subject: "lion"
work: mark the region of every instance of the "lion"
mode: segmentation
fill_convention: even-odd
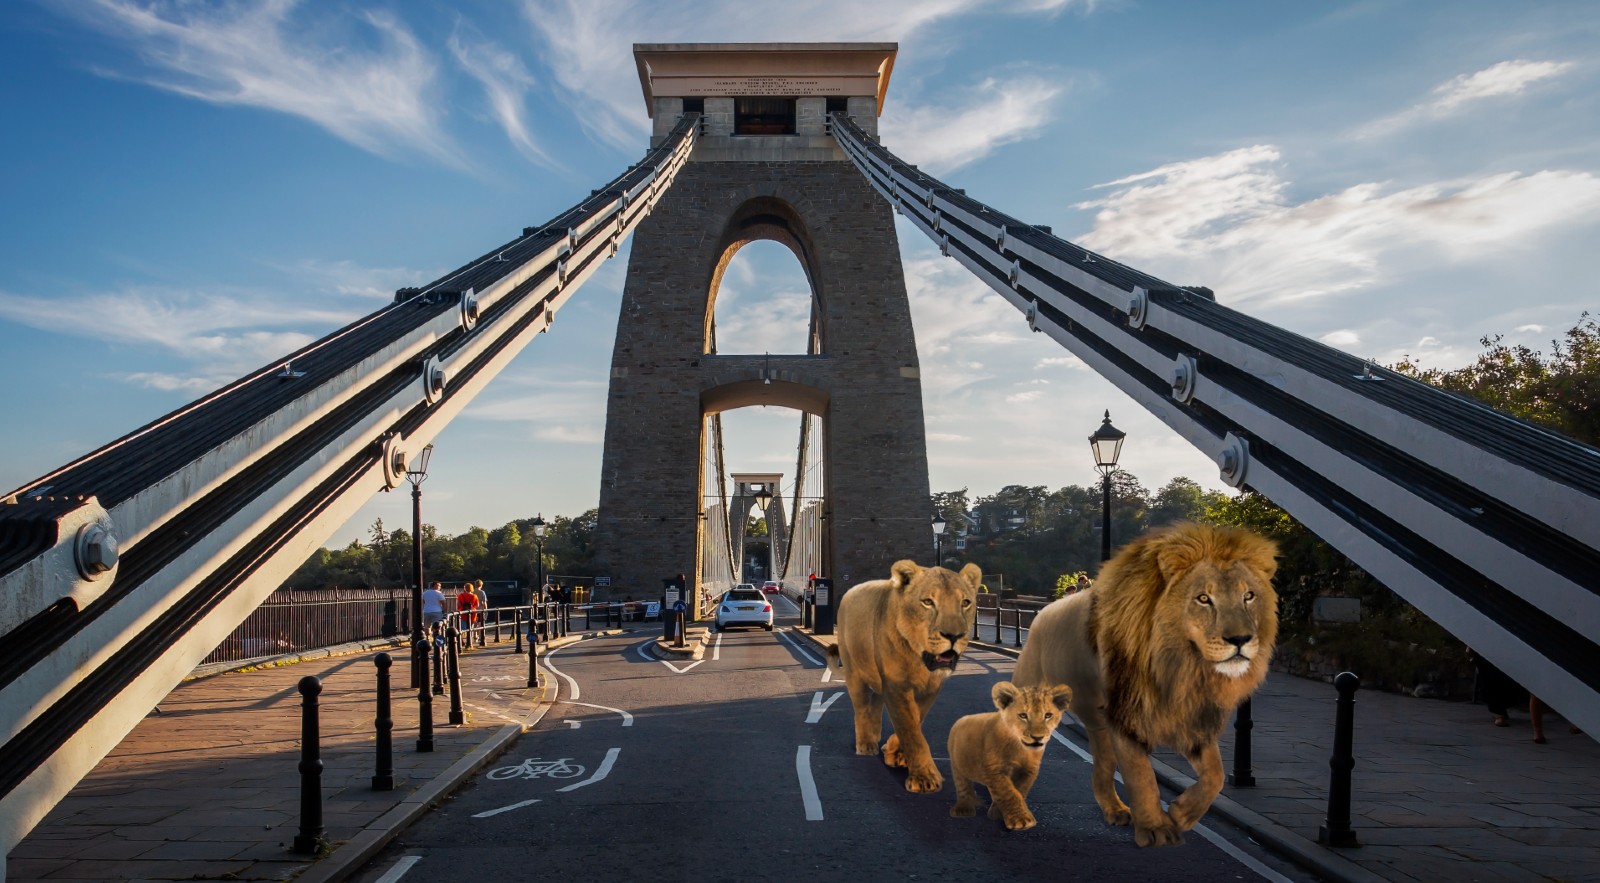
[[[949,677],[969,642],[968,630],[982,573],[977,564],[967,564],[958,574],[940,567],[924,568],[907,559],[893,564],[890,578],[857,584],[843,595],[837,610],[837,642],[829,651],[829,665],[842,672],[854,710],[856,754],[878,755],[883,711],[886,705],[893,732],[880,750],[886,766],[907,768],[906,791],[931,794],[942,789],[943,779],[934,762],[921,726],[945,680]]]
[[[990,692],[997,711],[964,716],[956,721],[950,731],[947,744],[957,799],[949,814],[953,817],[969,817],[975,814],[977,800],[973,782],[984,785],[990,795],[989,819],[1001,819],[1008,830],[1025,830],[1038,824],[1025,801],[1036,778],[1047,742],[1069,705],[1072,689],[1065,685],[1020,689],[1010,682],[997,682]]]
[[[1124,547],[1103,568],[1092,589],[1053,602],[1037,615],[1012,677],[1017,685],[1066,684],[1073,688],[1073,711],[1084,725],[1091,744],[1093,792],[1108,824],[1132,825],[1138,846],[1175,846],[1200,819],[1222,788],[1224,773],[1217,741],[1228,717],[1265,679],[1277,635],[1277,597],[1270,582],[1276,571],[1277,546],[1270,540],[1242,528],[1185,523],[1149,533]],[[1149,754],[1156,745],[1169,745],[1184,755],[1196,770],[1197,780],[1163,811]],[[1131,811],[1116,794],[1112,779],[1120,767],[1132,805]]]

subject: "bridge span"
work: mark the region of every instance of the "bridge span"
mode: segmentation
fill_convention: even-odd
[[[699,111],[682,109],[640,162],[546,224],[531,228],[426,286],[398,291],[394,303],[0,498],[0,817],[0,848],[8,849],[215,645],[373,493],[398,486],[408,461],[524,347],[552,326],[556,311],[663,199],[709,124]],[[899,160],[868,130],[880,104],[857,102],[827,115],[827,140],[806,149],[839,152],[889,204],[1019,310],[1020,319],[1077,355],[1215,460],[1225,482],[1261,492],[1592,733],[1600,725],[1600,452],[1220,306],[1202,289],[1176,286],[1073,244],[978,201]],[[785,560],[827,570],[839,536],[824,507],[811,521],[803,503],[829,496],[797,489],[788,509],[797,548]],[[705,486],[679,504],[683,513],[707,512]],[[802,441],[797,476],[813,467]],[[802,424],[801,439],[816,440],[812,423]]]

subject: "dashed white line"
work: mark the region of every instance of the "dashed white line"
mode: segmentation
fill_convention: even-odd
[[[569,792],[598,782],[606,778],[614,765],[617,757],[620,753],[621,747],[613,747],[608,750],[605,758],[597,770],[588,778],[582,781],[557,789],[558,792]]]
[[[374,883],[397,883],[405,873],[421,860],[421,856],[410,855],[400,858],[393,867]]]
[[[814,664],[822,665],[822,662],[801,645],[798,640],[787,633],[788,629],[776,632],[779,637],[793,647],[810,661]]]
[[[844,694],[842,691],[833,693],[825,702],[823,698],[823,691],[817,691],[814,695],[808,715],[805,722],[809,724],[818,723],[825,712]]]
[[[810,767],[811,745],[798,746],[796,758],[796,770],[805,810],[806,821],[820,821],[824,818],[821,804]]]
[[[712,658],[714,662],[720,660],[720,647],[723,637],[722,633],[718,631],[713,646],[713,653]]]
[[[1058,729],[1051,732],[1052,738],[1065,746],[1079,756],[1082,760],[1092,763],[1092,755],[1087,751],[1079,746],[1075,743],[1062,736]]]
[[[476,818],[485,818],[490,817],[534,804],[540,802],[540,799],[529,799],[506,806],[475,814],[471,817]]]

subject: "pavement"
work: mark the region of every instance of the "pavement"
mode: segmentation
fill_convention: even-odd
[[[1546,744],[1534,744],[1526,714],[1513,713],[1511,726],[1499,729],[1484,706],[1359,690],[1355,701],[1350,824],[1360,845],[1349,849],[1318,845],[1318,829],[1327,819],[1336,692],[1330,683],[1273,672],[1252,698],[1251,765],[1256,784],[1250,788],[1227,784],[1207,815],[1221,815],[1268,847],[1328,880],[1367,883],[1378,881],[1472,883],[1483,881],[1600,881],[1600,744],[1587,735],[1570,733],[1566,719],[1546,713]],[[1168,751],[1154,756],[1158,779],[1178,791],[1193,783],[1186,760]],[[1234,773],[1234,736],[1231,726],[1220,743],[1228,773]],[[977,646],[1015,658],[1019,650],[1007,645],[973,642]],[[803,633],[823,649],[837,638]],[[1073,720],[1081,744],[1087,746],[1081,726]]]
[[[461,655],[463,725],[450,726],[450,695],[433,696],[434,751],[418,752],[419,693],[409,687],[409,654],[392,642],[364,642],[263,661],[243,670],[203,670],[174,690],[7,855],[5,881],[288,880],[316,883],[344,878],[506,748],[517,735],[536,724],[548,706],[544,688],[527,689],[528,656],[516,653],[509,626],[504,640]],[[302,702],[297,683],[308,674],[318,677],[324,833],[317,854],[298,854],[289,849],[301,830],[299,773]],[[380,652],[391,653],[394,790],[376,792],[375,659]],[[575,632],[540,647],[559,647],[605,631]]]
[[[527,660],[508,639],[462,656],[464,724],[448,726],[449,696],[434,697],[435,752],[415,751],[419,706],[402,650],[387,645],[357,644],[190,680],[177,688],[7,856],[5,881],[286,880],[321,883],[343,879],[494,758],[548,709],[546,690],[526,688]],[[1315,843],[1326,814],[1335,694],[1330,684],[1274,673],[1254,697],[1253,788],[1227,786],[1211,810],[1325,879],[1341,881],[1600,881],[1600,745],[1586,735],[1573,735],[1558,714],[1546,720],[1547,745],[1533,744],[1525,715],[1515,715],[1512,727],[1495,728],[1483,706],[1366,692],[1356,694],[1352,824],[1361,846],[1336,850]],[[307,674],[321,678],[323,834],[316,856],[289,851],[300,828],[300,697],[295,685]],[[395,790],[375,792],[374,657],[386,649],[393,655]],[[1157,775],[1175,789],[1188,785],[1186,762],[1164,753],[1157,756]],[[1232,771],[1231,729],[1221,748]],[[799,632],[823,648],[834,638]],[[549,646],[583,640],[582,631]],[[979,644],[1009,656],[1014,648]]]

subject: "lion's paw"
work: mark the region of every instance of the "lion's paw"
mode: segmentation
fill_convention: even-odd
[[[1191,830],[1199,821],[1209,806],[1195,806],[1183,803],[1181,798],[1171,803],[1168,809],[1168,814],[1180,832]]]
[[[905,784],[906,790],[913,793],[934,793],[941,790],[943,782],[942,775],[936,770],[929,771],[913,772],[908,774]]]
[[[880,752],[876,741],[857,741],[855,748],[855,754],[863,756],[875,756]]]
[[[1024,830],[1032,828],[1037,825],[1036,819],[1030,811],[1023,809],[1021,812],[1009,815],[1004,818],[1004,824],[1007,830]]]
[[[1165,821],[1159,825],[1147,828],[1135,826],[1135,841],[1137,846],[1142,847],[1154,846],[1158,847],[1175,846],[1183,843],[1183,837],[1177,826],[1169,821]]]
[[[958,801],[950,811],[950,816],[960,818],[971,817],[975,815],[976,809],[975,803],[965,803]]]
[[[1103,811],[1104,818],[1107,824],[1113,826],[1127,826],[1131,824],[1132,820],[1132,814],[1128,807],[1124,806],[1119,809],[1115,809],[1107,811]]]
[[[888,766],[898,768],[907,766],[907,761],[900,749],[897,735],[891,735],[882,747],[882,755],[884,763]]]

